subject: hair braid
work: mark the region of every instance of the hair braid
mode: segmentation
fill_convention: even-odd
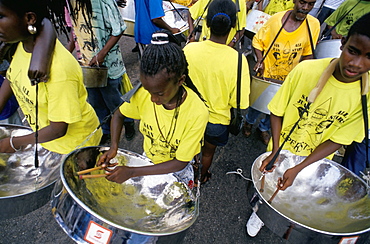
[[[175,74],[176,79],[179,79],[182,75],[186,75],[185,85],[194,91],[200,98],[204,103],[205,101],[200,93],[196,87],[191,80],[188,74],[188,64],[184,53],[175,38],[170,31],[162,30],[155,33],[164,33],[168,35],[168,42],[164,44],[149,44],[145,49],[143,53],[141,62],[140,67],[140,71],[145,75],[154,76],[160,71],[165,69],[168,73]]]

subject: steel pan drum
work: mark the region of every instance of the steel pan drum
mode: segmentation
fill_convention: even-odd
[[[126,2],[126,6],[123,8],[119,7],[119,10],[124,21],[127,27],[125,31],[124,30],[124,35],[133,36],[134,36],[135,15],[135,9],[134,0],[127,0]]]
[[[198,207],[192,192],[175,174],[167,174],[132,178],[122,184],[111,182],[104,177],[80,180],[75,172],[94,167],[98,158],[106,148],[102,147],[86,147],[75,151],[68,155],[61,168],[61,183],[55,186],[52,204],[53,213],[57,221],[69,236],[77,242],[82,243],[125,243],[124,241],[138,234],[142,235],[147,238],[152,237],[159,243],[165,239],[169,243],[180,243],[186,229],[192,225],[198,216]],[[125,150],[119,149],[117,156],[112,161],[117,162],[121,165],[134,166],[143,166],[152,164],[148,158]],[[99,242],[95,237],[98,231],[105,241]],[[103,174],[102,170],[90,174]]]
[[[263,12],[256,9],[253,9],[248,12],[246,21],[246,25],[245,29],[254,33],[257,33],[260,28],[264,25],[271,16],[266,13]]]
[[[287,169],[292,167],[303,160],[304,157],[295,155],[283,149],[276,163],[277,166],[273,172],[266,174],[265,181],[264,192],[260,191],[261,185],[259,168],[263,159],[268,156],[270,152],[265,153],[259,156],[252,165],[252,179],[257,192],[263,202],[256,214],[264,221],[265,225],[277,234],[287,234],[289,227],[292,235],[294,231],[307,234],[310,230],[315,233],[309,238],[316,238],[320,233],[326,236],[332,236],[325,242],[311,242],[314,243],[332,243],[328,240],[335,240],[334,236],[338,237],[335,243],[339,243],[338,239],[345,238],[355,237],[370,230],[370,199],[368,189],[365,182],[353,173],[342,166],[328,159],[323,159],[318,161],[303,169],[297,176],[292,186],[281,192],[280,190],[270,205],[268,201],[275,191],[278,178],[282,176]],[[304,238],[299,237],[300,243],[305,243]]]
[[[38,145],[39,170],[34,167],[34,158],[35,146],[30,145],[20,151],[13,153],[0,153],[0,219],[6,219],[24,215],[44,205],[50,200],[50,196],[53,186],[59,175],[59,169],[62,155],[51,152]],[[0,124],[0,139],[12,136],[20,136],[32,133],[32,129],[22,126]]]
[[[255,76],[254,77],[253,75],[251,84],[250,101],[250,106],[255,109],[261,112],[266,114],[270,114],[270,112],[267,107],[268,104],[276,93],[279,88],[281,87],[282,81],[274,79]]]
[[[319,42],[316,47],[315,52],[316,57],[317,59],[326,58],[339,58],[339,57],[341,53],[340,46],[341,48],[341,39],[330,39],[332,40],[327,40]]]

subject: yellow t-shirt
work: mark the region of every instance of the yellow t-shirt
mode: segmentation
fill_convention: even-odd
[[[351,83],[343,83],[331,76],[322,91],[311,105],[308,113],[305,113],[283,148],[297,155],[304,156],[308,156],[318,146],[325,141],[330,139],[333,142],[345,145],[349,145],[354,141],[361,142],[364,137],[363,120],[361,102],[361,88],[359,80]],[[283,116],[283,121],[280,140],[280,145],[300,116],[297,111],[303,110],[308,104],[307,99],[309,94],[316,84],[324,70],[332,59],[328,58],[326,59],[310,60],[304,61],[297,65],[287,77],[283,84],[271,101],[268,106],[269,110],[275,115],[279,116]],[[367,94],[368,102],[368,106],[370,106],[369,94]],[[271,142],[268,149],[271,150]]]
[[[210,0],[198,0],[194,5],[189,8],[189,9],[192,19],[196,20],[197,19],[202,16],[203,21],[202,22],[202,32],[199,41],[203,41],[204,36],[206,38],[204,39],[209,39],[211,34],[210,30],[207,26],[206,22],[206,18],[208,10],[208,7],[205,12],[204,10],[207,5],[209,1]],[[237,22],[235,28],[231,28],[226,44],[230,43],[237,31],[242,30],[245,28],[246,24],[246,5],[244,1],[239,1],[240,10],[241,11],[237,13]],[[234,4],[237,1],[233,0]]]
[[[179,4],[184,6],[188,6],[191,5],[192,1],[193,0],[175,0],[171,1],[171,2]]]
[[[306,56],[312,54],[312,51],[306,21],[305,21],[293,32],[288,32],[283,28],[264,61],[264,65],[265,67],[263,76],[266,77],[284,81],[289,72],[298,64],[302,56]],[[282,25],[282,18],[287,11],[280,12],[272,16],[266,23],[257,33],[254,37],[252,43],[253,47],[265,53],[268,49]],[[318,20],[310,15],[307,15],[314,46],[317,40],[320,30],[320,25]]]
[[[268,14],[271,15],[273,15],[279,12],[292,9],[294,8],[294,2],[291,0],[270,0],[270,1],[266,7],[263,11]]]
[[[56,153],[65,154],[69,153],[82,143],[99,125],[98,119],[93,109],[87,102],[87,93],[82,81],[82,72],[78,63],[72,55],[63,47],[61,43],[57,40],[54,51],[50,71],[50,78],[46,83],[42,82],[38,84],[39,89],[38,93],[39,115],[39,119],[38,124],[40,129],[49,125],[50,121],[68,123],[68,128],[66,133],[63,137],[47,142],[40,144],[45,148]],[[35,130],[36,122],[35,124],[36,113],[35,109],[36,99],[36,86],[32,86],[28,74],[28,69],[32,54],[24,51],[23,44],[20,42],[7,73],[7,78],[10,82],[12,90],[16,97],[21,109],[32,129]],[[99,144],[102,133],[99,129],[84,146],[94,146]]]
[[[208,119],[208,111],[205,105],[195,93],[190,89],[184,86],[187,92],[187,96],[184,102],[178,107],[176,120],[176,109],[170,110],[165,109],[162,105],[157,105],[151,101],[151,95],[142,87],[137,91],[131,99],[130,103],[124,103],[120,108],[120,112],[124,115],[131,118],[140,120],[139,130],[144,136],[144,151],[147,157],[151,159],[153,163],[157,164],[171,160],[175,158],[181,161],[187,162],[193,159],[194,156],[200,152],[201,148],[201,144]]]
[[[195,85],[205,100],[210,112],[209,123],[228,125],[230,123],[230,107],[236,107],[237,79],[238,55],[237,51],[227,45],[216,43],[207,39],[206,41],[197,43],[191,43],[184,47],[184,52],[189,65],[189,75]],[[249,104],[250,83],[249,68],[246,58],[242,55],[241,95],[241,101],[240,105],[242,109],[248,108]]]

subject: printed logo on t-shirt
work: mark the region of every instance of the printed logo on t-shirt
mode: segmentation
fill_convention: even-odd
[[[310,107],[307,100],[307,96],[303,95],[294,105],[297,109],[297,112],[301,117],[296,127],[290,136],[287,142],[290,146],[293,153],[299,154],[305,152],[309,154],[319,145],[323,142],[323,136],[327,130],[335,130],[348,119],[348,112],[341,110],[339,110],[329,114],[330,109],[332,105],[332,97],[330,97],[322,103],[317,105],[314,107]],[[283,138],[286,138],[295,123],[294,123],[282,129],[281,134]]]

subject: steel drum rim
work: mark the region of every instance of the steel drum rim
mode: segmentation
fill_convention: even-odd
[[[63,172],[63,168],[65,163],[67,159],[72,154],[76,153],[76,149],[67,155],[63,161],[60,168],[60,177],[64,188],[67,192],[70,197],[78,203],[78,205],[90,214],[104,222],[112,226],[121,230],[127,231],[139,234],[154,236],[165,236],[175,234],[184,231],[190,227],[196,220],[199,215],[199,208],[196,209],[196,215],[187,227],[176,231],[170,232],[155,233],[151,232],[140,231],[126,227],[121,226],[103,217],[96,213],[78,198],[73,192],[65,179]],[[123,149],[119,148],[118,151],[123,152],[129,154],[134,154],[138,157],[148,162],[152,163],[148,158],[142,155],[134,153],[130,151]],[[110,147],[93,146],[85,147],[80,149],[95,148],[99,148],[102,150],[108,150]],[[199,201],[195,202],[198,206]],[[56,195],[60,195],[57,192]]]
[[[285,215],[275,208],[269,203],[268,202],[260,192],[260,191],[257,186],[256,188],[256,183],[259,179],[254,179],[253,169],[256,163],[257,163],[257,159],[263,155],[268,155],[266,154],[271,153],[271,151],[262,154],[257,157],[254,161],[251,168],[251,177],[253,182],[253,186],[258,194],[260,199],[263,199],[264,203],[266,204],[277,213],[284,218],[298,225],[313,231],[318,232],[324,234],[338,236],[347,236],[361,234],[370,231],[370,226],[366,229],[359,231],[347,233],[339,232],[332,232],[321,230],[308,226],[293,219]],[[332,162],[335,166],[339,166],[342,168],[346,169],[345,167],[333,161]],[[365,181],[363,181],[359,176],[358,178],[366,185]],[[286,150],[282,150],[281,152],[288,151]],[[347,169],[347,170],[353,174],[353,172],[352,172]]]
[[[33,191],[21,194],[14,195],[10,196],[0,197],[0,201],[2,199],[9,199],[19,197],[26,196],[45,189],[45,188],[49,187],[54,184],[59,179],[55,179],[54,181],[49,183],[48,185],[44,185],[43,187],[36,189],[38,190],[33,190]],[[10,124],[5,123],[1,123],[0,126],[0,127],[3,126],[14,127],[20,129],[24,129],[30,131],[32,134],[33,130],[30,127],[22,125]],[[39,145],[41,146],[40,143]],[[16,151],[15,153],[17,153]]]

